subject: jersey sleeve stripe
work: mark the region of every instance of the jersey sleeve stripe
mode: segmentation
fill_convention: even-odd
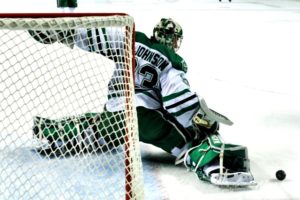
[[[96,30],[96,39],[98,47],[99,52],[101,53],[101,51],[103,55],[102,44],[101,39],[98,27]]]
[[[189,89],[185,89],[179,92],[175,93],[174,93],[170,95],[164,97],[161,99],[165,102],[176,98],[177,97],[178,97],[186,93],[190,92],[190,90]]]
[[[177,117],[183,114],[184,114],[189,111],[194,110],[198,110],[196,109],[200,107],[199,102],[197,102],[195,103],[190,106],[184,108],[176,112],[172,113],[172,115]]]
[[[165,109],[170,109],[178,106],[188,101],[192,100],[192,99],[197,97],[197,95],[195,94],[190,96],[189,97],[184,99],[180,101],[175,103],[165,107],[167,108]]]
[[[87,33],[89,44],[90,51],[93,52],[95,51],[93,37],[92,38],[93,33],[92,35],[92,31],[93,30],[89,29],[88,28]]]
[[[108,95],[108,99],[110,99],[118,97],[124,97],[125,96],[124,93],[115,91],[110,91],[110,93]]]

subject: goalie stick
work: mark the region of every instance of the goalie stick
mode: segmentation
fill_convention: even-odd
[[[208,118],[214,119],[216,121],[223,124],[231,126],[232,124],[233,126],[233,122],[225,116],[211,109],[210,110],[206,103],[204,99],[202,99],[204,98],[200,99],[200,104],[201,108]]]

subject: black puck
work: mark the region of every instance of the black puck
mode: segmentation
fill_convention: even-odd
[[[276,173],[276,178],[281,181],[285,179],[286,178],[286,174],[285,171],[281,170],[278,170]]]

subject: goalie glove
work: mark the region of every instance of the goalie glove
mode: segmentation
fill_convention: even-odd
[[[199,100],[200,104],[200,108],[198,112],[194,115],[192,119],[194,127],[200,131],[204,132],[203,131],[211,133],[215,133],[219,128],[219,123],[220,123],[228,125],[232,125],[233,123],[232,121],[225,116],[211,109],[209,109],[204,99],[203,98]]]

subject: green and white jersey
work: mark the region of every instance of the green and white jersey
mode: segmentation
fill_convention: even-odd
[[[197,95],[189,89],[190,87],[186,78],[187,67],[185,61],[177,54],[172,50],[147,38],[145,34],[138,32],[136,34],[135,52],[136,62],[136,76],[135,81],[136,87],[137,105],[152,109],[160,108],[162,107],[175,117],[179,123],[180,123],[185,127],[191,126],[191,120],[193,116],[199,109],[199,101]],[[153,104],[157,107],[152,107]]]
[[[186,127],[192,126],[192,117],[199,109],[199,100],[197,95],[189,89],[190,87],[186,78],[187,67],[185,61],[177,54],[172,50],[148,38],[144,33],[136,32],[135,39],[135,59],[136,63],[135,70],[135,96],[136,106],[141,106],[150,109],[159,109],[163,108],[176,118],[179,123]],[[118,30],[108,29],[98,29],[88,30],[80,29],[81,33],[77,35],[81,38],[74,44],[77,46],[87,51],[100,53],[115,61],[116,65],[116,70],[109,85],[109,98],[105,108],[109,111],[116,111],[124,109],[120,105],[120,99],[123,98],[113,86],[117,79],[119,73],[117,69],[123,66],[112,56],[116,53],[111,51],[108,47],[113,46],[117,51],[122,49],[122,43],[117,41],[123,41],[124,38],[117,34]],[[96,42],[100,40],[102,41],[101,45]],[[106,44],[102,42],[106,40]]]

